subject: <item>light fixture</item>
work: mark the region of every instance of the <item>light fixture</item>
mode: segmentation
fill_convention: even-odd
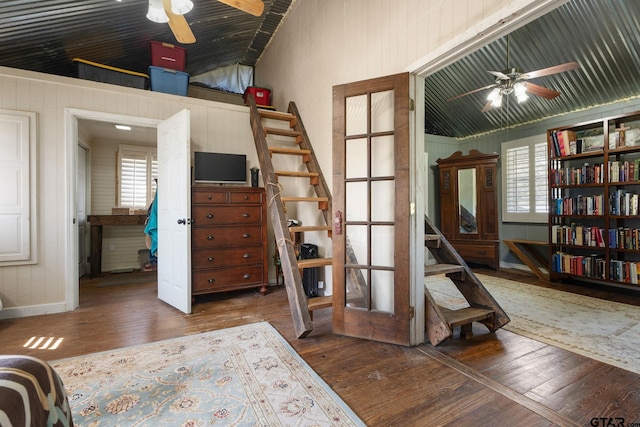
[[[174,14],[181,15],[185,14],[189,12],[193,9],[193,2],[190,0],[171,0],[172,9],[171,7],[171,9]]]
[[[503,97],[514,93],[518,102],[521,103],[525,101],[529,98],[525,91],[527,91],[526,84],[522,82],[513,83],[513,80],[500,80],[500,86],[493,89],[488,95],[487,100],[491,102],[492,107],[501,107]]]
[[[169,21],[169,19],[164,9],[162,0],[149,0],[149,6],[147,16],[146,14],[147,19],[157,23],[165,23]],[[193,9],[193,2],[190,0],[171,0],[171,12],[177,15],[183,15],[189,12]]]
[[[131,131],[133,129],[129,126],[123,125],[115,125],[116,129],[121,130]]]
[[[149,6],[147,16],[146,14],[147,19],[157,23],[165,23],[169,21],[168,17],[165,12],[162,4],[162,0],[149,0]]]

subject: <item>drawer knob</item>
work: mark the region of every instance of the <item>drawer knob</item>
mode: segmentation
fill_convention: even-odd
[[[209,213],[208,215],[207,213],[207,218],[212,219],[213,218],[213,214]]]
[[[250,234],[248,233],[244,233],[243,236],[243,238],[249,238],[250,236]]]
[[[210,196],[209,194],[207,197],[208,200],[211,200],[212,198],[211,194]]]
[[[250,274],[246,273],[248,274],[244,274],[244,279],[248,279],[250,278]]]
[[[208,235],[207,238],[209,240],[213,240],[214,238],[214,236],[212,235]]]
[[[244,253],[246,254],[243,254],[243,258],[249,258],[249,254],[248,253]]]
[[[215,279],[213,278],[209,278],[208,281],[208,283],[212,283],[211,284],[215,283]]]
[[[208,257],[207,260],[209,262],[211,262],[215,259],[212,257]]]
[[[242,214],[242,217],[247,218],[249,217],[249,214],[245,212],[245,213]]]
[[[244,200],[248,200],[249,198],[246,194],[244,197]]]

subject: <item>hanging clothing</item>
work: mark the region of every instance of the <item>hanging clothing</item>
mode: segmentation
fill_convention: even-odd
[[[157,256],[158,242],[157,235],[158,237],[157,212],[157,203],[158,191],[156,188],[156,193],[153,200],[148,212],[148,216],[146,225],[144,231],[150,239],[150,247],[149,247],[151,256]]]

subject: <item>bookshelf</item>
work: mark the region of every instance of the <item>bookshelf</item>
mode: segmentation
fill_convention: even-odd
[[[549,212],[550,280],[558,280],[569,278],[606,283],[612,285],[640,289],[640,111],[632,113],[547,130],[549,157]]]

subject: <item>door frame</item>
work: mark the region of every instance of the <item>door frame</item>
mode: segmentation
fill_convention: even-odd
[[[65,174],[66,190],[64,196],[66,203],[64,218],[65,254],[64,272],[65,288],[65,311],[75,310],[79,305],[79,270],[77,261],[78,255],[78,229],[76,220],[77,206],[77,148],[79,140],[78,135],[78,120],[83,119],[136,126],[157,128],[157,125],[163,120],[96,111],[71,108],[64,108],[65,141],[65,159],[66,163]]]

